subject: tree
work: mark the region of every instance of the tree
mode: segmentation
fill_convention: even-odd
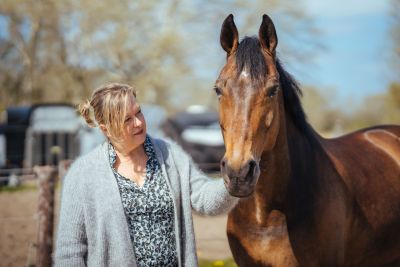
[[[283,25],[282,36],[302,38],[307,34],[312,35],[313,29],[310,18],[302,11],[301,4],[296,2],[271,0],[265,1],[258,0],[248,1],[245,6],[241,1],[180,1],[176,0],[156,1],[109,0],[105,1],[77,0],[3,0],[0,6],[0,59],[0,84],[1,90],[0,108],[10,105],[52,101],[77,103],[88,97],[94,88],[107,81],[118,81],[137,85],[140,101],[157,103],[171,109],[180,109],[190,102],[204,103],[212,95],[211,90],[216,74],[224,59],[224,55],[219,46],[219,29],[224,18],[231,12],[238,14],[244,23],[240,26],[246,29],[251,25],[252,33],[256,33],[263,13],[278,12],[276,24]],[[304,51],[292,48],[293,55],[301,56]],[[280,48],[284,49],[289,42],[281,42]],[[297,24],[304,28],[300,32]]]
[[[321,134],[328,137],[336,135],[342,134],[342,129],[345,117],[345,114],[332,104],[335,94],[335,90],[323,91],[313,87],[308,86],[303,89],[304,95],[302,102],[308,120],[311,125]]]
[[[392,83],[389,87],[386,95],[385,102],[385,106],[386,112],[384,113],[385,117],[385,122],[390,123],[399,124],[400,120],[400,83]]]
[[[346,131],[350,131],[374,125],[383,124],[398,124],[400,120],[400,83],[392,83],[385,92],[375,95],[367,97],[359,107],[353,114],[347,115],[344,121],[344,127]]]
[[[390,34],[392,42],[393,51],[392,55],[393,55],[391,63],[392,63],[391,66],[393,69],[394,76],[397,81],[400,81],[399,75],[400,69],[400,12],[399,14],[400,6],[400,0],[391,0],[390,4],[390,13],[391,23]]]
[[[90,1],[54,1],[50,0],[34,1],[15,1],[5,0],[0,9],[1,16],[7,29],[7,34],[1,36],[0,44],[1,70],[0,80],[2,89],[2,106],[21,103],[32,103],[42,101],[63,101],[75,102],[89,95],[94,86],[104,81],[117,80],[140,84],[145,83],[147,88],[151,87],[150,91],[156,91],[157,101],[161,103],[166,99],[163,95],[164,89],[171,79],[167,79],[164,68],[172,68],[167,74],[176,75],[183,75],[187,70],[182,60],[184,54],[179,47],[179,35],[168,27],[160,26],[162,21],[145,19],[155,17],[157,1],[138,2],[109,0],[107,5]],[[141,12],[131,12],[136,10]]]
[[[0,8],[0,14],[7,30],[5,35],[1,36],[0,43],[1,58],[0,67],[1,71],[0,78],[0,85],[2,89],[1,106],[23,103],[33,103],[41,101],[61,101],[70,98],[72,90],[64,89],[70,87],[79,89],[85,85],[87,71],[69,64],[65,37],[62,32],[61,17],[63,6],[57,1],[16,1],[4,0]]]

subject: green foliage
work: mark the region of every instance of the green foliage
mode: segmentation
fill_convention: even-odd
[[[362,128],[368,127],[381,124],[400,124],[400,83],[393,82],[383,93],[367,97],[363,101],[353,112],[349,113],[340,111],[347,105],[343,104],[334,106],[331,103],[335,101],[335,91],[324,91],[310,87],[304,88],[303,106],[307,115],[309,123],[320,133],[325,136],[336,136]]]
[[[343,127],[346,132],[352,131],[361,128],[369,127],[374,125],[385,124],[400,124],[400,83],[392,83],[386,91],[380,94],[367,97],[360,106],[355,112],[346,116],[343,121]]]
[[[5,186],[0,186],[0,193],[5,192],[14,192],[29,191],[33,191],[37,190],[37,186],[35,185],[30,184],[26,184],[26,185],[23,184],[18,186],[13,187]]]
[[[388,97],[390,99],[388,99],[391,104],[392,106],[393,104],[393,108],[399,110],[400,108],[400,83],[392,83],[389,88]]]
[[[400,67],[400,11],[399,13],[400,7],[400,0],[391,0],[390,3],[390,13],[391,21],[390,36],[392,40],[393,46],[393,55],[391,65],[393,66],[394,70],[394,75],[396,75],[398,80],[398,76]]]
[[[339,130],[340,125],[345,115],[331,104],[334,102],[335,96],[335,90],[326,90],[322,91],[312,87],[307,87],[303,89],[303,97],[302,101],[305,112],[306,112],[309,123],[319,132],[323,134],[327,133],[331,133]]]

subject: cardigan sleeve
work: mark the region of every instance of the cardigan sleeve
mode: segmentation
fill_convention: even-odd
[[[176,165],[179,170],[180,175],[185,175],[186,173],[188,177],[181,177],[184,179],[190,179],[190,197],[192,208],[197,212],[203,215],[217,215],[229,212],[238,202],[239,198],[230,195],[225,186],[222,178],[213,178],[209,177],[200,170],[189,155],[178,145],[173,143],[173,149],[176,154],[174,158],[179,160]],[[188,171],[181,171],[186,170]]]
[[[64,179],[62,187],[61,203],[55,250],[54,266],[59,267],[66,266],[86,266],[87,246],[87,241],[84,222],[83,203],[82,205],[83,199],[80,193],[81,191],[79,177],[77,173],[80,168],[78,162],[75,162],[70,168]]]

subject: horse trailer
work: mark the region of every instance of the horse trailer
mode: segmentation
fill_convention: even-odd
[[[36,165],[53,165],[62,160],[73,159],[89,151],[96,145],[104,140],[104,137],[97,128],[90,128],[86,126],[83,120],[78,115],[72,105],[66,104],[43,104],[34,106],[20,107],[11,107],[3,111],[0,127],[0,176],[7,177],[12,174],[20,174],[25,170],[29,170]]]

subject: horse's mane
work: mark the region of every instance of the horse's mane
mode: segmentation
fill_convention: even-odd
[[[276,66],[280,76],[280,82],[285,104],[285,110],[292,119],[297,128],[305,133],[309,132],[309,126],[306,115],[301,104],[301,100],[302,92],[297,82],[283,67],[279,59],[277,59]],[[240,43],[236,52],[237,76],[245,69],[249,71],[252,81],[257,82],[262,82],[266,76],[267,68],[261,49],[259,41],[256,37],[245,37]]]

